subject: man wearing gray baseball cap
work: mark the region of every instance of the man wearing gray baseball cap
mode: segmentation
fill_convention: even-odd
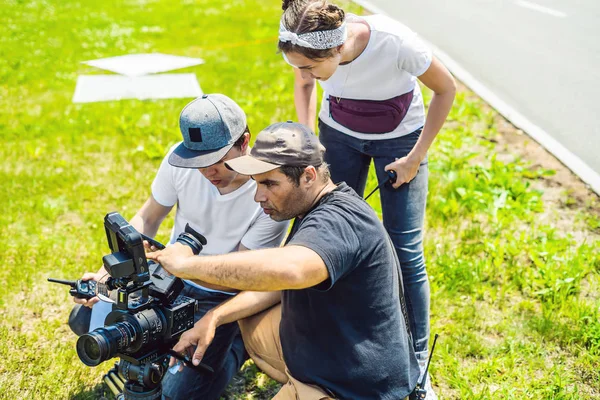
[[[250,136],[244,111],[231,99],[221,94],[208,94],[194,100],[184,107],[179,118],[179,127],[184,141],[173,146],[162,161],[151,187],[151,194],[145,204],[129,222],[137,230],[151,237],[155,236],[161,223],[177,203],[177,209],[169,243],[174,243],[187,224],[207,238],[207,242],[199,256],[207,256],[279,246],[287,230],[288,222],[276,222],[263,213],[260,207],[253,199],[257,184],[247,176],[225,168],[225,162],[247,154]],[[163,393],[166,399],[205,400],[218,399],[231,378],[239,369],[245,360],[243,344],[237,323],[219,325],[210,347],[205,350],[205,362],[213,368],[214,374],[206,375],[189,368],[178,373],[167,373],[162,383]],[[218,305],[235,297],[239,291],[230,286],[195,280],[187,280],[182,294],[198,300],[197,320]],[[89,308],[77,305],[70,322],[71,327],[78,334],[86,333],[89,328]],[[96,274],[86,274],[84,278],[100,280],[107,275],[103,268]],[[87,301],[75,300],[90,308],[98,299]]]
[[[222,94],[212,94],[199,97],[184,107],[180,115],[179,124],[184,141],[174,148],[168,159],[169,164],[176,167],[185,168],[205,168],[221,161],[234,145],[238,141],[248,133],[245,113],[234,101]]]
[[[201,280],[246,291],[206,314],[191,330],[182,335],[174,350],[191,354],[194,362],[199,362],[215,327],[238,320],[247,350],[258,367],[284,385],[276,396],[276,400],[361,399],[405,399],[416,386],[419,370],[408,327],[399,260],[383,225],[369,205],[344,183],[335,184],[331,181],[327,165],[323,160],[324,149],[315,135],[304,125],[288,122],[271,125],[259,133],[250,154],[227,161],[226,165],[238,173],[251,176],[258,183],[254,199],[273,220],[280,221],[296,218],[284,247],[211,257],[192,257],[190,249],[178,244],[148,255],[176,276]]]

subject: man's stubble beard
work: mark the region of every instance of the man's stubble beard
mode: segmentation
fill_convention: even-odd
[[[301,189],[302,188],[297,187],[286,196],[285,200],[281,206],[281,210],[277,210],[275,215],[270,215],[272,219],[279,222],[281,221],[290,220],[309,211],[312,201],[308,199],[308,192]]]

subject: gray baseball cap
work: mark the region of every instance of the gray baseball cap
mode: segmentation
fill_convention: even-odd
[[[180,114],[179,125],[184,140],[170,155],[168,162],[175,167],[188,168],[203,168],[219,162],[246,130],[247,122],[245,113],[234,101],[222,94],[205,94],[186,105]]]
[[[283,166],[294,166],[305,167],[310,165],[317,167],[322,164],[325,149],[315,134],[305,125],[290,121],[272,124],[263,130],[257,135],[256,140],[250,154],[226,161],[227,167],[243,175],[255,175],[267,172]]]

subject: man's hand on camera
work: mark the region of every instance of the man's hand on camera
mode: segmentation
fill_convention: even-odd
[[[165,269],[172,274],[179,277],[183,269],[183,264],[185,260],[194,255],[191,248],[189,246],[176,242],[163,250],[152,252],[146,254],[147,258],[157,262]]]
[[[192,329],[189,330],[182,334],[178,342],[172,349],[176,352],[189,355],[194,365],[199,365],[208,347],[214,338],[217,325],[212,313],[209,312],[197,322]],[[171,356],[170,363],[170,367],[176,364],[178,360]],[[183,363],[178,370],[181,371],[183,367]],[[194,346],[196,346],[195,351]]]
[[[146,240],[143,241],[143,242],[145,253],[155,252],[159,249],[157,247],[151,244]]]
[[[89,299],[85,299],[76,297],[73,297],[73,301],[76,303],[81,304],[86,307],[90,308],[94,307],[92,306],[99,301],[99,299],[96,295],[95,297]],[[86,273],[82,276],[81,280],[86,281],[93,280],[99,282],[103,277],[103,275],[99,273]]]

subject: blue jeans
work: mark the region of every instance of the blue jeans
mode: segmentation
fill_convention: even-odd
[[[186,367],[180,372],[173,374],[167,371],[162,382],[163,397],[175,400],[183,399],[187,400],[198,399],[209,400],[218,399],[232,378],[239,370],[248,356],[245,350],[238,324],[235,322],[217,327],[214,339],[203,358],[202,362],[212,367],[215,373],[211,375],[207,375]],[[211,309],[232,297],[226,294],[215,292],[211,292],[186,284],[181,294],[194,299],[198,300],[198,310],[195,315],[196,322]],[[79,336],[88,332],[91,314],[91,309],[78,304],[73,309],[69,318],[69,327]]]
[[[248,357],[244,346],[237,322],[233,322],[218,327],[213,340],[203,357],[202,362],[212,367],[215,373],[211,375],[200,373],[190,368],[184,367],[182,371],[175,374],[167,372],[162,382],[163,390],[163,398],[175,400],[187,400],[198,399],[207,400],[218,399],[232,378],[237,372]],[[195,315],[196,322],[211,309],[232,297],[224,293],[210,292],[186,283],[182,295],[198,300],[198,310]]]
[[[430,292],[423,251],[423,228],[428,185],[428,174],[427,157],[420,165],[417,175],[410,183],[401,185],[397,190],[385,184],[380,190],[383,223],[395,247],[401,266],[408,316],[416,354],[421,362],[426,360],[428,351]],[[371,160],[374,161],[378,183],[388,179],[383,167],[397,159],[406,156],[418,141],[421,129],[399,138],[383,140],[362,140],[347,135],[319,121],[319,138],[326,149],[325,160],[330,166],[331,177],[335,183],[344,181],[363,197]]]

